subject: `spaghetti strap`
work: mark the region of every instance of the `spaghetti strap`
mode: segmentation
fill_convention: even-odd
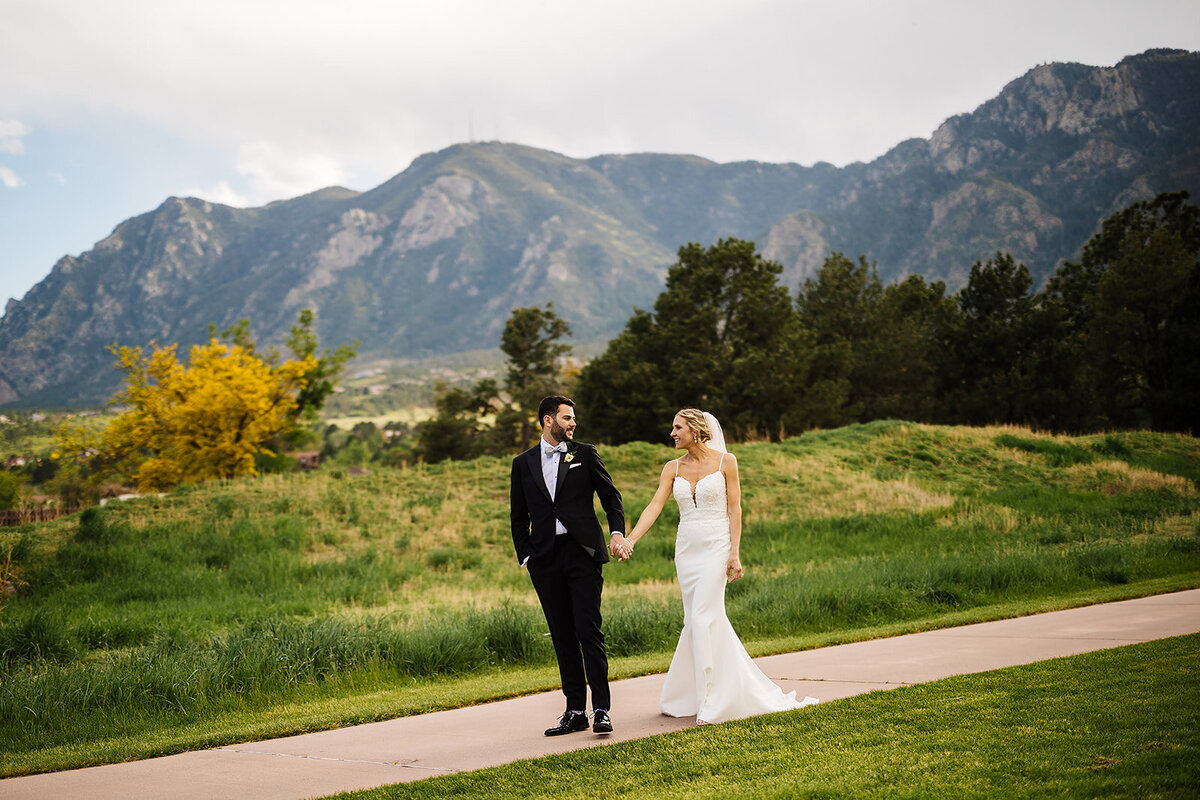
[[[675,459],[676,468],[675,473],[675,477],[679,477],[679,459]]]
[[[718,466],[718,471],[720,471],[723,465],[723,460],[726,454],[727,453],[723,452],[722,453]]]

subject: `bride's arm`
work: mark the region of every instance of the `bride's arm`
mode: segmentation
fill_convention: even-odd
[[[736,457],[729,453],[723,465],[726,480],[727,492],[727,511],[730,523],[730,534],[731,548],[727,566],[727,576],[729,580],[736,580],[743,576],[743,570],[740,560],[740,543],[742,523],[741,493],[739,472]]]
[[[660,477],[660,481],[655,494],[640,516],[634,528],[627,538],[630,547],[647,533],[660,514],[667,500],[671,496],[674,478],[674,472],[670,461],[663,467]]]

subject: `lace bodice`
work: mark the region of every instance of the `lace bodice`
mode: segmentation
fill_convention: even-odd
[[[676,474],[673,486],[673,493],[679,507],[681,525],[689,522],[726,521],[728,517],[727,506],[726,481],[719,465],[717,470],[701,477],[694,486],[685,478]]]

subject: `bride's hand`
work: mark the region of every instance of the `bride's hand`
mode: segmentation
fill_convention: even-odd
[[[622,561],[628,560],[632,553],[633,548],[632,543],[627,538],[620,534],[616,534],[611,537],[610,544],[610,554]]]
[[[731,582],[740,579],[744,574],[744,570],[740,562],[739,556],[731,555],[728,560],[727,565],[727,580]]]

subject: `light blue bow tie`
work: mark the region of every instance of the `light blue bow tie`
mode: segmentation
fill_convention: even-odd
[[[567,452],[567,446],[565,442],[563,442],[554,447],[546,445],[543,446],[543,452],[546,457],[555,452],[563,453]]]

